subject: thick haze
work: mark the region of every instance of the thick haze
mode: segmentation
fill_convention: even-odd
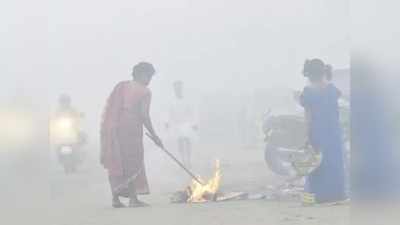
[[[7,138],[0,139],[0,163],[3,167],[0,172],[2,192],[3,208],[18,209],[4,214],[13,219],[30,220],[28,215],[36,217],[43,208],[46,218],[59,215],[66,220],[64,224],[112,224],[126,219],[112,220],[111,214],[102,210],[111,198],[105,171],[101,169],[98,160],[98,139],[100,116],[107,97],[116,83],[131,78],[132,67],[141,60],[153,63],[157,71],[151,86],[153,93],[152,115],[157,131],[172,153],[178,153],[162,124],[172,96],[172,83],[176,80],[184,81],[187,93],[199,110],[199,139],[194,141],[193,169],[198,174],[210,175],[215,159],[220,159],[223,170],[224,188],[231,190],[255,191],[265,187],[275,179],[267,168],[263,159],[264,144],[259,121],[268,106],[274,109],[281,107],[291,113],[295,107],[300,108],[293,99],[292,90],[301,90],[306,81],[301,73],[305,58],[319,57],[337,69],[349,68],[349,16],[347,0],[128,0],[115,1],[95,0],[30,0],[3,0],[0,4],[1,51],[0,70],[0,123],[17,129],[0,129]],[[83,148],[90,153],[74,176],[65,176],[62,166],[57,159],[54,146],[49,145],[48,120],[49,112],[55,109],[60,93],[70,93],[74,107],[85,114],[83,131],[88,134],[88,145]],[[190,180],[169,158],[158,151],[146,151],[147,171],[155,198],[152,202],[166,202],[167,195],[186,186]],[[177,210],[163,211],[169,207],[162,207],[163,213],[173,218],[178,211],[184,224],[190,223],[192,215],[207,217],[197,211],[193,214]],[[224,211],[220,216],[235,220],[235,211]],[[163,220],[162,216],[148,212],[149,217]],[[21,104],[8,107],[16,98]],[[79,218],[85,218],[85,222],[78,223]],[[130,212],[126,216],[138,217]],[[45,114],[35,113],[37,109]],[[266,215],[263,208],[260,215]],[[250,214],[249,218],[259,218]]]
[[[305,58],[320,57],[330,63],[336,68],[347,68],[349,61],[348,17],[347,0],[307,0],[295,1],[289,0],[269,1],[207,0],[200,1],[184,0],[109,1],[89,0],[84,1],[70,0],[66,1],[6,1],[1,13],[5,17],[2,21],[2,56],[0,72],[2,77],[1,96],[13,96],[17,93],[36,98],[48,103],[54,104],[59,93],[67,92],[71,94],[76,105],[87,114],[89,123],[97,123],[100,110],[113,85],[120,80],[129,79],[132,66],[142,60],[153,62],[159,72],[152,85],[155,104],[165,102],[163,96],[171,95],[171,83],[178,78],[186,82],[190,94],[200,96],[209,93],[250,93],[255,89],[281,87],[300,89],[305,83],[300,72]]]

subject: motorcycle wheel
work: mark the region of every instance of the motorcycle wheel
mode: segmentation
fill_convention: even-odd
[[[279,154],[277,152],[277,147],[270,144],[266,144],[265,150],[264,153],[264,158],[269,169],[275,173],[282,176],[288,176],[290,175],[290,171],[285,167],[282,164],[282,163],[279,158]]]

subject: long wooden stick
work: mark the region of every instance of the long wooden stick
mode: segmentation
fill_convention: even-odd
[[[187,168],[171,153],[164,147],[160,146],[156,144],[156,145],[168,155],[174,161],[189,175],[197,182],[202,185],[206,185],[200,181],[191,171]],[[150,138],[154,143],[156,143],[155,138],[148,133],[146,133],[146,136]]]

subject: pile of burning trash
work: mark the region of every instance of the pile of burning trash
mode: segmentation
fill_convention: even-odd
[[[170,203],[197,203],[218,202],[238,200],[259,200],[264,199],[268,200],[289,201],[300,201],[304,190],[303,178],[297,176],[287,180],[282,184],[275,186],[269,186],[265,192],[266,193],[252,193],[252,194],[245,192],[221,192],[221,181],[222,177],[220,163],[217,159],[214,175],[207,181],[206,181],[199,177],[192,180],[190,185],[183,190],[173,193],[170,198]]]
[[[215,171],[213,177],[206,182],[202,178],[198,178],[201,182],[201,183],[193,179],[192,182],[185,190],[176,192],[171,196],[170,201],[173,203],[196,203],[215,202],[231,200],[242,200],[247,198],[247,194],[242,192],[236,192],[224,193],[220,192],[221,178],[222,178],[220,164],[219,160],[216,160],[216,166]]]

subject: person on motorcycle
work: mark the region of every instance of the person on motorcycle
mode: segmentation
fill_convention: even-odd
[[[64,164],[65,160],[63,153],[63,147],[68,146],[72,151],[73,159],[71,163],[75,165],[82,160],[83,155],[81,150],[86,141],[85,134],[81,130],[81,121],[83,114],[79,112],[72,106],[71,101],[71,97],[66,94],[62,94],[59,98],[59,104],[53,116],[51,123],[51,142],[55,147],[57,152],[58,160]],[[71,168],[65,168],[67,171]],[[75,166],[73,166],[72,170],[74,170]]]
[[[69,140],[69,142],[73,142],[78,145],[82,145],[84,141],[84,135],[81,129],[81,121],[83,117],[83,113],[81,113],[75,109],[72,105],[72,101],[70,96],[66,94],[62,94],[59,98],[59,104],[54,116],[54,120],[56,127],[58,124],[59,133],[64,133],[63,137],[70,136],[70,139],[76,139],[74,140]]]
[[[67,115],[74,118],[79,118],[83,115],[77,111],[72,105],[71,97],[70,96],[66,94],[62,94],[59,98],[59,103],[58,108],[56,114],[60,114]]]

